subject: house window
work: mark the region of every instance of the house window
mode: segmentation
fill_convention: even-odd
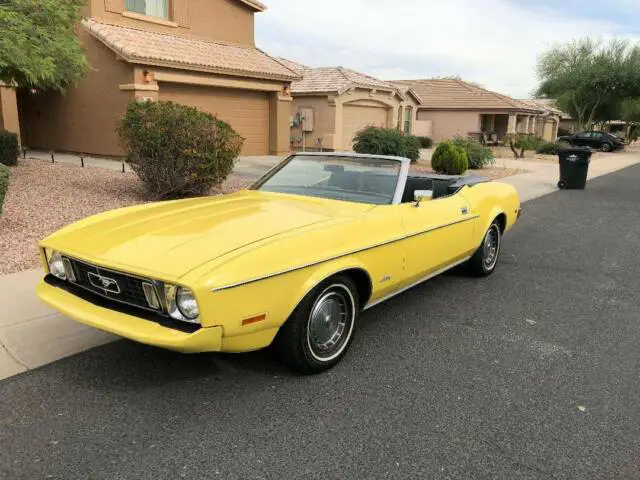
[[[404,133],[408,135],[411,134],[411,127],[412,113],[412,109],[411,107],[407,107],[405,108],[404,129]]]
[[[126,10],[144,15],[160,18],[167,19],[169,18],[168,13],[168,0],[126,0],[125,6]]]

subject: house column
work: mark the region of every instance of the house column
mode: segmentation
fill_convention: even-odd
[[[390,123],[390,128],[396,128],[401,132],[403,128],[404,114],[404,107],[401,105],[391,109],[392,120]]]
[[[270,115],[270,154],[275,155],[282,155],[290,152],[291,148],[290,141],[290,120],[292,113],[292,105],[293,97],[282,92],[272,92],[269,99]]]
[[[535,135],[537,132],[537,127],[538,117],[534,116],[532,116],[531,119],[531,133]]]
[[[3,129],[17,134],[19,144],[21,143],[20,138],[20,130],[16,92],[15,88],[0,84],[0,130]]]
[[[530,133],[529,128],[530,130],[530,117],[528,114],[525,118],[525,133],[528,134]]]
[[[516,132],[517,122],[517,114],[513,113],[511,113],[510,112],[508,121],[507,134],[514,134],[518,132]]]

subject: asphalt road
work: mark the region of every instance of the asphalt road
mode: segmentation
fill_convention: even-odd
[[[183,356],[121,340],[0,383],[0,477],[8,479],[132,479],[221,478],[228,479],[505,478],[640,479],[640,165],[590,182],[586,191],[561,191],[525,204],[525,216],[505,240],[501,262],[494,276],[479,281],[448,273],[364,314],[354,345],[345,360],[328,374],[311,377],[296,377],[278,364],[268,352],[236,356],[212,355]]]

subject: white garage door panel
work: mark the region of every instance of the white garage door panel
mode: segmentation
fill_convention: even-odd
[[[245,138],[242,155],[264,155],[269,154],[269,102],[267,93],[245,90],[195,86],[163,83],[160,87],[160,100],[167,100],[195,107],[201,110],[216,114],[218,118],[227,122],[241,135]]]
[[[368,126],[374,126],[385,127],[387,123],[388,108],[383,107],[348,105],[344,105],[343,110],[343,149],[348,150],[352,150],[353,138],[357,132]]]

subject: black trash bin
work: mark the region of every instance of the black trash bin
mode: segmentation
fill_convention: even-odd
[[[585,189],[589,165],[592,153],[588,147],[574,147],[572,148],[565,148],[558,151],[560,170],[560,179],[558,183],[558,188],[563,189]]]

